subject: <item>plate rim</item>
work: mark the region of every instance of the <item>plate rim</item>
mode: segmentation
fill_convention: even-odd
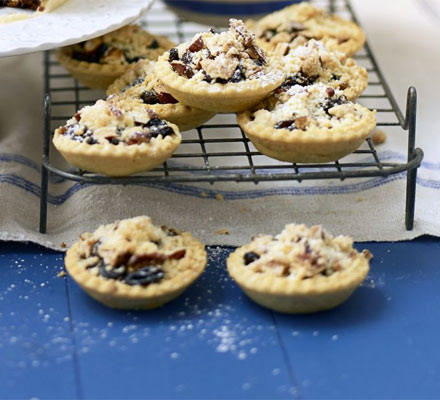
[[[127,17],[117,23],[112,24],[104,28],[94,31],[93,33],[85,34],[78,32],[78,36],[71,37],[67,39],[63,38],[62,40],[46,42],[37,44],[34,46],[29,46],[15,47],[11,49],[4,50],[0,49],[0,58],[22,55],[34,53],[49,50],[74,44],[100,36],[118,29],[133,22],[139,18],[145,13],[151,9],[155,1],[156,0],[142,0],[139,10],[135,15]],[[29,20],[27,19],[15,22],[11,24],[20,23],[25,23]],[[2,27],[8,26],[6,24]]]

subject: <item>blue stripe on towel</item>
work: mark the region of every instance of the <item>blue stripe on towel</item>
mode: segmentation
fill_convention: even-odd
[[[257,199],[262,197],[281,196],[305,196],[330,195],[353,194],[383,186],[394,181],[402,180],[406,179],[406,172],[384,178],[375,178],[364,181],[351,184],[346,184],[342,186],[305,186],[303,183],[301,186],[245,191],[231,191],[207,189],[172,183],[166,184],[139,184],[135,186],[149,187],[191,197],[201,197],[204,192],[203,198],[215,199],[217,194],[222,194],[225,200],[240,200]],[[0,174],[0,183],[6,183],[17,187],[37,197],[40,197],[40,187],[24,178],[11,174]],[[76,193],[91,186],[90,184],[85,184],[75,183],[65,192],[58,196],[48,195],[48,203],[55,205],[62,205]],[[416,183],[423,187],[440,190],[440,181],[418,178]]]
[[[178,194],[195,197],[200,197],[204,193],[203,197],[214,198],[219,192],[228,200],[254,199],[262,197],[288,195],[293,196],[322,195],[322,194],[335,195],[359,192],[381,186],[396,180],[401,180],[406,178],[406,173],[403,173],[385,178],[376,178],[352,184],[344,184],[336,186],[307,186],[303,183],[301,186],[289,187],[268,188],[259,190],[227,191],[214,190],[201,188],[187,184],[171,183],[151,184],[137,184],[137,186],[141,186],[154,188]],[[10,184],[20,188],[27,192],[39,197],[40,195],[40,187],[23,177],[12,174],[0,174],[0,183]],[[18,154],[4,153],[0,153],[0,162],[8,162],[20,164],[28,167],[38,172],[40,171],[39,165],[27,157]],[[64,194],[57,196],[49,195],[49,204],[60,205],[66,201],[75,193],[87,187],[93,186],[90,184],[86,184],[74,183]],[[418,185],[431,189],[440,190],[440,180],[421,178],[420,175],[417,181]],[[406,156],[392,151],[384,151],[379,154],[381,161],[392,160],[397,160],[406,161]],[[428,170],[440,170],[440,163],[434,162],[423,161],[421,168]],[[51,184],[58,184],[66,181],[64,178],[51,176]],[[186,165],[171,160],[170,163],[177,165]],[[290,168],[285,171],[276,169],[277,173],[290,171]],[[228,173],[226,170],[221,173]],[[236,171],[231,171],[231,173],[236,173]]]
[[[29,167],[34,170],[38,172],[41,170],[40,165],[36,163],[31,159],[26,157],[19,154],[9,153],[0,153],[0,162],[8,162],[21,164]],[[406,162],[408,155],[392,151],[383,151],[378,153],[379,158],[382,162],[395,160],[396,161]],[[440,162],[431,162],[424,159],[420,168],[430,170],[440,170]],[[167,161],[170,165],[177,166],[189,166],[191,165],[180,162],[176,162],[174,158]],[[361,163],[370,161],[373,159],[369,156],[356,161]],[[286,170],[274,169],[279,172],[282,171],[282,172],[291,171],[292,169],[286,166]],[[211,171],[214,174],[223,172],[217,171]],[[65,179],[59,177],[59,179],[65,181]],[[258,164],[255,168],[258,169]],[[236,174],[236,171],[232,172]],[[324,170],[329,170],[327,169],[321,169]]]
[[[40,167],[37,163],[30,159],[24,156],[18,154],[8,153],[0,153],[0,161],[3,162],[13,162],[21,164],[31,168],[39,173],[40,173],[41,168]]]

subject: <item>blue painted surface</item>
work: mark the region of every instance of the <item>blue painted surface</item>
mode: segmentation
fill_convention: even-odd
[[[74,367],[72,362],[74,349],[71,332],[65,281],[56,277],[63,265],[62,256],[58,253],[45,250],[37,246],[31,246],[8,243],[0,243],[0,398],[66,398],[76,396],[76,388]]]
[[[295,398],[434,398],[440,395],[440,349],[436,340],[440,326],[440,267],[440,239],[424,238],[412,242],[396,243],[368,243],[358,247],[371,249],[375,256],[369,278],[347,303],[329,312],[308,316],[289,316],[272,313],[249,301],[227,276],[223,265],[230,248],[210,248],[210,263],[206,273],[183,296],[161,309],[149,312],[127,312],[110,310],[88,298],[70,279],[55,277],[62,266],[62,255],[32,245],[0,243],[0,398]]]
[[[428,238],[409,243],[367,244],[375,256],[372,264],[372,272],[362,286],[349,301],[333,311],[312,316],[292,317],[277,315],[278,326],[285,341],[285,347],[295,367],[295,379],[301,393],[305,398],[399,398],[440,398],[440,349],[438,342],[440,323],[440,240]]]
[[[247,306],[247,302],[226,275],[223,265],[227,251],[216,251],[209,268],[202,278],[179,299],[161,309],[148,312],[125,312],[110,310],[88,298],[73,282],[69,281],[73,319],[75,323],[80,376],[86,398],[107,398],[118,392],[119,396],[159,398],[225,398],[238,397],[245,394],[253,398],[284,398],[283,394],[278,392],[278,387],[290,385],[290,380],[270,313],[258,307]],[[112,386],[108,385],[109,379],[115,372],[115,365],[122,369],[125,379],[112,379]],[[283,371],[278,376],[268,379],[276,367]],[[92,384],[90,376],[95,376]],[[128,384],[127,380],[137,384]]]

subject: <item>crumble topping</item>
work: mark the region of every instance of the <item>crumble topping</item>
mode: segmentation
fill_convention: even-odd
[[[183,237],[179,231],[163,226],[154,226],[149,217],[136,217],[100,227],[93,233],[87,233],[80,236],[79,250],[82,266],[93,274],[109,279],[119,280],[131,286],[137,285],[144,286],[164,280],[171,279],[180,272],[179,260],[185,257],[186,253]]]
[[[352,59],[348,58],[342,53],[335,51],[329,52],[322,42],[312,39],[304,45],[292,49],[285,44],[286,48],[283,46],[278,46],[275,52],[284,57],[285,66],[288,72],[287,77],[282,86],[285,90],[297,84],[302,86],[306,86],[320,82],[337,89],[345,91],[350,98],[356,97],[365,89],[368,79],[367,71],[363,68],[358,66]]]
[[[222,33],[215,33],[214,29],[209,32],[196,35],[191,42],[183,44],[170,50],[168,60],[173,70],[180,75],[194,81],[201,81],[224,84],[241,82],[246,80],[263,79],[271,80],[271,74],[269,70],[269,62],[263,50],[257,46],[254,34],[249,31],[241,20],[230,19],[230,30]],[[280,70],[273,73],[279,79]]]
[[[161,54],[172,46],[168,39],[161,36],[154,36],[147,32],[137,25],[129,25],[118,30],[90,40],[71,46],[71,57],[76,60],[92,63],[123,65],[131,64],[136,62],[141,59],[155,59]]]
[[[304,131],[316,127],[322,129],[330,129],[342,125],[351,125],[361,119],[367,110],[359,105],[348,101],[341,90],[334,89],[321,83],[318,83],[313,85],[305,87],[297,84],[291,87],[287,90],[281,88],[277,90],[266,100],[258,107],[261,107],[252,113],[251,120],[258,124],[273,126],[275,129],[302,130]]]
[[[243,261],[245,268],[250,268],[257,273],[264,273],[296,280],[308,279],[320,275],[327,277],[351,267],[353,259],[360,256],[368,259],[372,257],[368,249],[359,254],[353,247],[353,241],[350,237],[344,236],[333,237],[320,226],[307,227],[303,225],[290,224],[277,236],[262,235],[255,237],[248,247],[249,251],[244,254]]]
[[[75,114],[73,118],[69,120],[65,126],[58,129],[56,133],[69,138],[72,140],[91,145],[99,144],[124,145],[128,146],[149,143],[154,140],[159,140],[176,134],[172,127],[165,121],[159,118],[153,111],[138,106],[137,103],[121,102],[117,96],[110,96],[107,101],[102,100],[98,100],[95,105],[85,107]]]
[[[345,21],[335,16],[328,14],[323,10],[315,7],[307,2],[304,2],[299,4],[290,6],[277,12],[272,13],[258,21],[253,28],[258,39],[270,45],[274,48],[280,43],[290,43],[293,47],[302,46],[310,39],[323,40],[332,50],[352,39],[358,33],[353,31],[353,23]]]

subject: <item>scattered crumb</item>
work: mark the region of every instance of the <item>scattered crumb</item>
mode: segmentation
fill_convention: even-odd
[[[230,233],[228,229],[221,229],[214,232],[216,233],[214,234],[219,235],[229,235]]]
[[[202,198],[207,198],[207,196],[208,196],[206,192],[201,192],[201,194],[200,194]]]
[[[369,260],[373,259],[373,255],[369,250],[365,249],[362,252],[365,257]]]
[[[67,246],[67,244],[65,242],[61,242],[61,246],[60,244],[61,248],[66,248]]]
[[[357,200],[357,202],[363,202],[364,200],[364,198],[362,197],[358,197]]]
[[[387,136],[385,132],[381,130],[376,130],[371,136],[373,143],[376,145],[385,143]]]
[[[224,196],[223,195],[218,193],[217,195],[216,193],[216,199],[220,201],[223,201],[224,200]]]
[[[61,278],[66,276],[66,272],[63,270],[64,271],[60,271],[57,275],[58,278]]]

